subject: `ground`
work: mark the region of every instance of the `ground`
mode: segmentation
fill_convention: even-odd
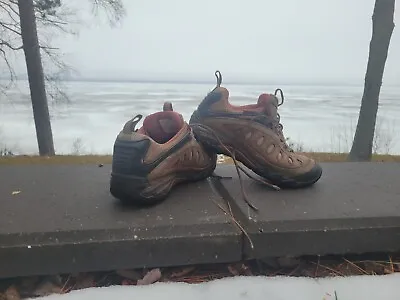
[[[76,274],[61,274],[50,276],[36,276],[21,278],[0,280],[0,300],[17,300],[21,298],[44,296],[51,294],[64,294],[71,291],[94,287],[102,287],[118,285],[148,285],[157,282],[182,282],[192,284],[201,283],[223,278],[243,276],[256,276],[261,275],[269,277],[283,276],[290,277],[323,278],[369,275],[381,275],[392,274],[400,272],[399,255],[393,254],[368,254],[370,255],[342,257],[338,256],[290,258],[278,258],[255,261],[245,261],[228,264],[218,264],[180,267],[133,270],[117,270],[105,272],[96,272]]]
[[[242,261],[237,263],[178,267],[170,268],[131,270],[112,270],[104,272],[96,272],[80,274],[60,274],[49,276],[35,276],[24,278],[13,278],[0,280],[0,300],[16,299],[30,297],[44,296],[50,294],[62,294],[73,290],[91,287],[98,287],[114,285],[127,285],[150,284],[160,281],[165,282],[175,282],[198,283],[226,277],[262,275],[268,276],[311,277],[315,278],[326,277],[341,277],[355,275],[382,275],[400,272],[400,255],[383,253],[358,256],[350,256],[286,258],[273,258],[257,261]],[[108,155],[99,156],[93,155],[78,156],[68,155],[66,156],[45,157],[31,156],[20,156],[0,157],[0,164],[82,164],[94,164],[99,165],[111,163],[112,157]],[[345,162],[348,154],[329,153],[305,153],[321,162]],[[384,162],[400,162],[400,156],[384,155],[373,155],[373,161]],[[220,159],[220,163],[232,163],[229,158]]]

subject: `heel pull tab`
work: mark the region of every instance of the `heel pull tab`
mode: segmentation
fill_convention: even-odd
[[[172,103],[167,101],[165,103],[164,101],[163,107],[163,111],[173,111]]]
[[[214,87],[213,91],[220,87],[222,83],[222,75],[220,71],[218,70],[215,71],[215,76],[217,80],[217,84],[215,88]]]
[[[284,98],[283,91],[279,88],[275,90],[274,94],[276,97],[279,91],[281,100],[280,104],[278,101],[278,106],[281,106],[284,102]]]
[[[137,131],[135,128],[138,123],[142,118],[143,117],[140,113],[133,118],[127,122],[126,123],[123,128],[123,132],[128,134]]]

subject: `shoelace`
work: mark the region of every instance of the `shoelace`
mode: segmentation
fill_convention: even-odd
[[[277,111],[276,116],[276,118],[271,118],[271,117],[264,114],[260,114],[251,119],[251,120],[256,121],[263,124],[264,125],[271,128],[279,137],[281,141],[282,146],[287,150],[290,152],[294,152],[294,150],[288,145],[283,133],[283,126],[280,122],[280,115]],[[278,102],[276,109],[282,105],[283,105],[284,102],[284,98],[283,91],[279,88],[274,91],[274,96],[278,98],[277,95],[279,91],[280,94],[281,102]]]
[[[234,163],[236,171],[238,175],[239,181],[241,187],[241,191],[243,198],[248,205],[254,210],[258,211],[258,208],[250,201],[248,196],[244,187],[243,179],[240,172],[241,170],[245,174],[250,178],[263,184],[275,190],[280,190],[280,188],[263,178],[258,178],[254,176],[241,166],[236,159],[235,151],[228,148],[220,139],[213,129],[203,124],[194,123],[190,125],[192,128],[196,128],[200,130],[203,130],[212,135],[221,147],[222,147],[228,152],[232,159]]]
[[[263,178],[263,179],[252,176],[249,172],[240,165],[236,159],[235,155],[235,151],[228,148],[220,139],[213,129],[203,124],[194,123],[189,126],[205,131],[209,134],[211,134],[221,147],[222,147],[228,152],[232,159],[234,163],[236,171],[238,175],[241,191],[243,198],[248,205],[254,210],[258,211],[258,208],[250,201],[248,196],[244,187],[243,179],[240,172],[241,171],[245,174],[250,178],[263,184],[275,190],[280,190],[280,188]],[[276,118],[272,118],[262,113],[250,119],[252,120],[256,120],[266,126],[271,128],[280,138],[281,143],[284,148],[290,152],[295,152],[287,143],[283,133],[283,126],[280,122],[280,114],[276,111]],[[280,103],[279,100],[276,109],[284,103],[284,97],[282,89],[278,88],[274,91],[274,96],[278,98],[278,92],[280,97]],[[217,79],[217,84],[213,91],[221,85],[222,80],[222,76],[220,72],[216,70],[215,75]]]
[[[242,177],[240,171],[241,171],[245,174],[250,178],[263,184],[275,190],[280,190],[279,186],[275,185],[263,178],[258,178],[253,176],[239,164],[235,157],[235,153],[234,149],[230,150],[220,139],[213,129],[203,124],[195,123],[191,123],[190,127],[205,131],[213,136],[220,146],[221,146],[228,152],[232,159],[234,163],[236,171],[238,175],[241,191],[243,198],[248,205],[254,210],[258,211],[258,208],[250,201],[245,189]],[[273,120],[265,114],[261,114],[253,118],[260,118],[261,123],[267,126],[271,125],[272,129],[277,133],[280,138],[282,145],[287,149],[292,152],[293,151],[287,144],[283,134],[283,126],[280,122],[280,116],[278,111],[275,119]],[[222,76],[221,72],[217,70],[214,74],[217,80],[217,83],[215,87],[210,93],[211,93],[221,86],[222,80]],[[284,103],[284,98],[283,91],[279,88],[274,91],[274,94],[276,98],[279,91],[281,99],[280,103],[278,102],[277,108]],[[245,231],[244,231],[246,235],[249,239],[252,246],[251,239],[250,239]],[[234,219],[236,223],[238,222]]]
[[[295,152],[294,151],[287,143],[283,133],[283,126],[280,122],[280,115],[277,111],[277,127],[276,125],[277,132],[281,139],[282,144],[286,147],[285,148],[291,152]],[[275,90],[274,94],[277,98],[277,94],[278,92],[280,93],[281,101],[282,102],[278,103],[277,108],[277,110],[279,106],[283,105],[284,101],[284,98],[283,91],[279,88]]]
[[[260,123],[262,123],[267,126],[271,123],[272,123],[272,129],[277,133],[281,140],[282,144],[285,148],[291,152],[294,152],[294,150],[290,148],[288,144],[287,145],[286,140],[283,133],[283,126],[280,122],[280,115],[277,111],[276,118],[275,122],[271,122],[269,117],[265,115],[261,114],[254,118],[260,118],[265,119]],[[216,70],[214,74],[217,82],[215,87],[214,88],[210,93],[211,93],[221,86],[222,82],[222,75],[220,71]],[[284,95],[282,89],[278,88],[274,90],[274,95],[277,99],[278,98],[277,94],[279,93],[281,102],[277,104],[277,110],[279,106],[283,105],[284,101]],[[214,135],[216,136],[215,132]],[[196,124],[199,125],[201,124]]]

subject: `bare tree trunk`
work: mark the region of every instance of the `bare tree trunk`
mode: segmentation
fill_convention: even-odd
[[[32,106],[36,130],[39,152],[40,156],[51,156],[55,155],[54,145],[46,93],[44,75],[37,32],[36,20],[34,10],[33,0],[18,0],[18,4],[20,16],[20,20],[21,32],[29,82]]]
[[[371,160],[372,154],[372,148],[378,108],[380,90],[391,37],[394,27],[394,18],[395,0],[376,0],[372,20],[373,25],[372,36],[369,49],[369,56],[365,79],[364,89],[358,122],[352,147],[348,157],[349,161],[367,161]]]

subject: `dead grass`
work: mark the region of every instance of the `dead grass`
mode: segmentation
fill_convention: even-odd
[[[111,163],[112,159],[112,155],[78,155],[80,156],[72,155],[59,155],[52,157],[29,156],[23,155],[25,156],[10,156],[0,157],[0,165],[19,165],[42,164],[75,164],[79,165],[86,164],[107,164]]]
[[[316,152],[312,153],[304,153],[304,154],[313,158],[320,162],[342,162],[346,161],[348,154],[346,153],[321,153]],[[379,162],[400,162],[400,155],[382,155],[374,154],[372,158],[372,161]]]
[[[346,153],[335,153],[313,152],[303,152],[302,154],[315,159],[319,162],[345,162],[347,159],[348,154]],[[377,162],[400,162],[400,155],[379,155],[377,154],[372,156],[372,161]],[[228,157],[226,157],[224,162],[222,163],[226,163],[230,164],[233,163],[232,159]]]
[[[0,157],[0,165],[9,165],[52,164],[75,164],[79,165],[86,164],[110,164],[112,160],[112,155],[59,155],[52,157],[28,156],[24,155],[22,156],[8,156]],[[320,162],[345,162],[347,157],[347,153],[325,153],[311,152],[304,154],[313,158]],[[381,162],[400,162],[400,155],[373,155],[372,161]],[[231,164],[233,163],[232,159],[228,157],[224,157],[224,159],[219,160],[220,163],[225,164]]]
[[[284,276],[317,278],[360,275],[385,275],[400,272],[400,254],[385,254],[376,254],[341,257],[337,256],[289,258],[275,258],[264,260],[241,261],[229,264],[215,264],[197,265],[151,269],[118,270],[106,272],[96,272],[73,274],[62,274],[50,276],[38,276],[4,279],[0,280],[0,299],[18,299],[30,297],[44,296],[52,294],[63,294],[71,291],[93,287],[103,287],[113,285],[136,285],[151,284],[155,282],[183,282],[193,284],[205,282],[225,277],[246,276]]]

